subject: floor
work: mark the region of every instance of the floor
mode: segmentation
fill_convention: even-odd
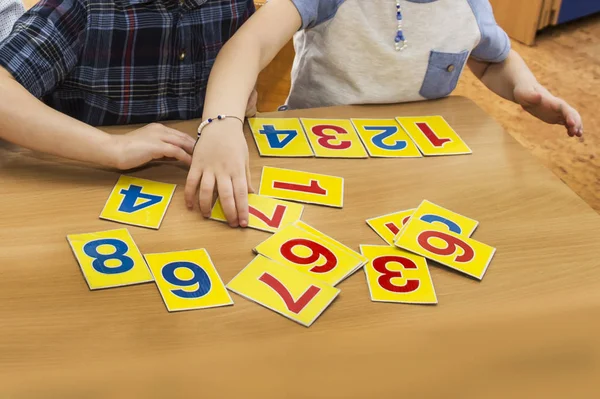
[[[555,94],[564,98],[581,113],[584,120],[585,142],[569,138],[562,127],[548,125],[535,119],[513,103],[503,100],[488,90],[468,71],[464,73],[454,94],[469,97],[504,126],[506,130],[533,153],[600,214],[600,14],[563,26],[550,28],[540,33],[536,45],[529,47],[513,41],[513,48],[521,54],[540,81]],[[284,102],[289,86],[289,61],[293,56],[293,48],[289,44],[262,74],[259,80],[259,111],[271,111]]]

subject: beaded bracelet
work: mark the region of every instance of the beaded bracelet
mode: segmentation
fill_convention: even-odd
[[[223,115],[217,115],[217,117],[215,118],[209,118],[201,123],[198,128],[198,137],[200,137],[202,131],[206,126],[215,121],[219,120],[223,120],[229,118],[235,119],[239,120],[242,124],[243,126],[244,122],[244,121],[238,117],[237,116]]]

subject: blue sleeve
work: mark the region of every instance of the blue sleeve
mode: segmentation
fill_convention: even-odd
[[[336,13],[339,7],[345,0],[292,0],[292,2],[298,10],[302,20],[302,29],[312,28],[332,18]]]
[[[495,63],[504,61],[507,57],[511,48],[510,40],[502,28],[498,26],[494,17],[492,7],[489,0],[468,0],[475,16],[481,33],[481,39],[479,43],[472,52],[472,56],[477,59],[482,61]]]
[[[67,75],[77,64],[82,43],[81,38],[86,26],[87,12],[83,4],[84,0],[41,0],[16,22],[12,32],[0,45],[0,66],[4,68],[26,89],[35,97],[40,98],[44,96],[62,82]]]

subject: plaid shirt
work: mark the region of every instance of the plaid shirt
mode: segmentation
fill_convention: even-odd
[[[170,119],[189,119],[201,117],[208,76],[216,57],[224,42],[231,37],[254,10],[253,0],[41,0],[17,22],[11,35],[0,44],[0,65],[9,71],[19,83],[35,96],[53,108],[91,125],[105,125],[152,122]]]

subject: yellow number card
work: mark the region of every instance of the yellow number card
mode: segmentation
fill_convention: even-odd
[[[459,235],[470,237],[476,229],[479,223],[478,221],[464,216],[449,210],[426,200],[424,200],[415,211],[412,217],[428,223],[438,225],[434,228],[438,229],[442,228]]]
[[[259,152],[261,156],[284,157],[311,157],[314,155],[299,119],[295,118],[250,118],[248,121]]]
[[[367,158],[368,156],[357,133],[354,128],[350,120],[338,119],[315,119],[301,118],[301,120],[316,157],[339,158]]]
[[[113,189],[99,218],[126,224],[156,229],[159,228],[170,202],[177,185],[153,181],[127,176],[121,176]]]
[[[249,264],[227,285],[228,289],[244,297],[284,316],[309,328],[339,294],[340,290],[331,286],[316,278],[275,262],[259,255]]]
[[[422,157],[421,153],[405,131],[401,128],[397,121],[393,119],[351,119],[363,143],[371,157],[408,157],[406,158]]]
[[[203,249],[196,250],[151,254],[144,255],[153,274],[160,293],[169,312],[218,307],[232,305],[232,300],[214,266],[207,251]]]
[[[410,209],[369,219],[365,222],[387,243],[393,246],[395,237],[409,220],[415,209]]]
[[[361,251],[369,260],[364,269],[372,301],[417,304],[437,304],[437,299],[430,273],[425,258],[391,246],[379,246],[361,245]]]
[[[297,221],[301,218],[304,208],[302,205],[274,199],[269,197],[253,194],[249,194],[248,198],[249,204],[249,220],[248,227],[267,232],[274,232]],[[220,201],[218,199],[212,210],[211,219],[225,222],[226,220]]]
[[[450,155],[471,154],[472,152],[468,146],[441,116],[424,116],[422,117],[399,117],[396,119],[417,145],[421,151],[425,156]]]
[[[67,239],[77,260],[88,285],[91,290],[131,285],[153,281],[152,276],[140,252],[128,231],[124,229],[113,230],[93,233],[68,235]]]
[[[333,286],[337,284],[353,273],[365,263],[366,259],[362,256],[329,237],[325,238],[313,234],[293,224],[279,231],[255,248],[255,252],[284,265],[289,266],[320,279]]]
[[[325,175],[293,170],[268,167],[263,167],[259,191],[259,194],[270,197],[299,202],[308,203],[340,208],[343,208],[344,179],[339,177]]]
[[[408,224],[404,227],[396,241],[396,246],[437,262],[465,274],[481,280],[485,273],[495,253],[495,248],[472,239],[452,232],[448,232],[446,228],[417,219],[412,217]]]

